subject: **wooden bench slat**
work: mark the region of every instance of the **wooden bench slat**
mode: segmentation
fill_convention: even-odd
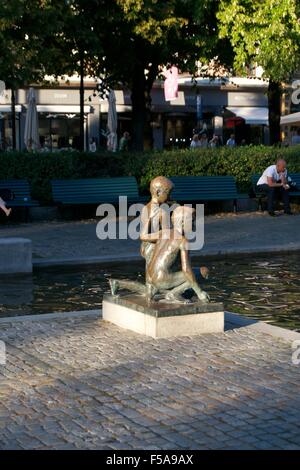
[[[64,204],[99,204],[102,202],[109,202],[113,203],[118,202],[120,196],[127,196],[128,199],[132,201],[139,201],[139,195],[137,183],[135,177],[117,177],[115,178],[92,178],[73,180],[55,180],[51,181],[53,198],[53,201]]]
[[[37,201],[31,199],[30,186],[28,180],[8,179],[6,180],[0,180],[0,189],[8,189],[14,193],[14,199],[10,201],[6,201],[8,207],[31,207],[40,205]]]
[[[175,186],[172,195],[172,199],[184,202],[185,201],[210,201],[233,200],[237,199],[238,195],[235,181],[232,176],[184,176],[182,177],[172,177],[170,178],[173,182]]]
[[[103,202],[118,202],[118,197],[122,195],[126,196],[133,201],[148,201],[150,197],[139,197],[137,182],[134,177],[119,177],[117,178],[101,178],[70,180],[54,180],[51,182],[54,201],[64,204],[95,204]],[[181,202],[192,201],[205,201],[236,200],[238,196],[235,180],[232,176],[186,176],[182,177],[173,177],[169,178],[174,182],[175,187],[172,193],[172,200]]]

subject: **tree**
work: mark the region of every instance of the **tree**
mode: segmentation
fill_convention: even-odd
[[[80,89],[80,147],[83,151],[84,143],[84,86],[83,77],[89,70],[92,59],[96,60],[98,69],[99,57],[95,55],[95,48],[99,54],[100,49],[98,39],[91,26],[95,8],[104,3],[99,0],[92,0],[88,2],[80,0],[1,0],[0,9],[0,77],[5,81],[7,88],[11,89],[12,103],[13,148],[16,149],[15,114],[15,91],[19,88],[32,84],[45,83],[44,76],[49,75],[60,76],[66,74],[71,75],[77,71],[81,78]]]
[[[48,10],[47,17],[41,20],[42,25],[45,20],[49,20],[49,11],[51,11],[52,19],[52,29],[48,29],[47,36],[43,38],[47,48],[47,59],[46,69],[48,74],[53,75],[57,78],[66,75],[78,74],[80,78],[80,133],[79,146],[80,150],[84,150],[84,77],[88,75],[94,76],[101,71],[101,59],[104,53],[101,44],[101,36],[94,26],[100,24],[105,30],[105,14],[106,0],[63,0],[45,0],[48,5]]]
[[[177,65],[181,71],[196,72],[196,61],[210,59],[217,54],[221,60],[226,48],[226,41],[222,41],[222,47],[218,48],[218,40],[216,15],[218,0],[152,0],[72,0],[3,0],[1,8],[5,21],[0,22],[0,43],[7,51],[16,50],[14,56],[7,52],[7,62],[5,58],[0,65],[1,78],[12,83],[11,87],[20,87],[35,80],[41,80],[44,74],[59,76],[76,72],[81,76],[80,96],[81,120],[81,148],[83,148],[83,117],[84,75],[100,77],[102,81],[100,92],[119,85],[128,87],[131,91],[133,131],[133,143],[136,150],[143,150],[145,133],[150,138],[149,125],[150,119],[151,91],[154,81],[161,73],[164,66]]]
[[[171,0],[167,1],[151,0],[111,0],[106,2],[106,22],[105,26],[99,21],[94,26],[101,38],[102,49],[106,52],[102,58],[98,74],[103,78],[105,86],[114,86],[118,83],[128,87],[131,91],[133,135],[133,145],[135,150],[142,150],[144,146],[144,139],[150,139],[149,125],[150,119],[151,91],[154,81],[160,74],[164,66],[177,65],[181,71],[196,72],[196,60],[212,58],[216,53],[218,42],[215,13],[217,9],[218,0]]]
[[[40,80],[44,73],[38,60],[40,45],[34,23],[31,17],[31,11],[37,9],[37,0],[31,0],[26,1],[20,0],[1,0],[0,9],[0,48],[1,52],[0,59],[0,77],[5,83],[7,88],[11,90],[12,124],[12,145],[14,150],[16,147],[16,129],[15,124],[16,120],[15,105],[15,91],[29,82]]]
[[[220,38],[229,38],[234,51],[234,65],[237,71],[245,74],[246,66],[255,63],[263,68],[263,77],[269,79],[268,95],[269,111],[270,143],[274,144],[280,141],[280,113],[282,89],[281,83],[290,79],[299,66],[300,38],[299,7],[299,1],[295,0],[221,0],[217,17],[220,22]]]

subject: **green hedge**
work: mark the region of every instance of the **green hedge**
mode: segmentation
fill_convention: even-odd
[[[300,172],[300,146],[284,148],[278,148],[262,146],[247,146],[232,149],[225,147],[217,149],[188,150],[165,152],[153,157],[147,162],[140,179],[140,184],[142,188],[146,188],[152,178],[161,174],[167,176],[204,175],[208,176],[219,175],[232,175],[236,180],[239,192],[246,192],[250,189],[251,183],[251,175],[262,172],[268,166],[272,164],[279,158],[283,158],[287,160],[289,172]]]
[[[126,176],[131,175],[136,176],[142,191],[146,190],[152,178],[161,174],[166,176],[205,175],[233,175],[237,182],[239,191],[243,192],[249,190],[251,174],[260,173],[279,158],[286,158],[290,172],[300,172],[300,146],[284,148],[279,148],[260,146],[249,146],[232,149],[224,147],[218,149],[178,150],[159,152],[131,153],[121,153],[113,154],[108,152],[90,153],[69,152],[53,153],[4,152],[0,153],[0,179],[13,178],[24,178],[29,180],[32,188],[32,196],[43,204],[51,204],[51,191],[50,180],[57,178],[80,178]]]
[[[88,153],[70,152],[48,153],[8,152],[2,152],[0,155],[0,179],[13,178],[22,179],[26,179],[30,182],[32,190],[32,197],[38,200],[43,204],[48,204],[52,202],[51,188],[50,181],[57,178],[65,179],[74,178],[88,178],[99,177],[120,176],[132,174],[141,174],[145,159],[145,155],[123,154],[114,154],[106,152],[99,153]],[[134,173],[131,173],[131,168],[134,168]]]

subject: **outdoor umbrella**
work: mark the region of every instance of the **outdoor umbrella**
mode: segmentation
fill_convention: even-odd
[[[0,103],[4,102],[5,104],[5,95],[4,97],[5,89],[5,85],[4,81],[0,80]],[[4,143],[2,137],[3,119],[4,117],[2,113],[0,111],[0,150],[2,150]]]
[[[34,150],[40,147],[39,135],[38,128],[39,130],[38,121],[38,116],[36,104],[36,96],[34,88],[29,88],[27,99],[28,103],[26,115],[25,127],[24,138],[25,144],[28,150]]]
[[[117,119],[116,100],[115,93],[112,89],[109,94],[108,101],[109,105],[108,112],[108,119],[107,123],[108,133],[109,131],[107,138],[107,149],[116,152],[117,148]]]

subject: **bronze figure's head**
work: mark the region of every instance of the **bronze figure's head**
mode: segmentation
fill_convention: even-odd
[[[153,201],[158,203],[161,204],[166,202],[167,201],[174,186],[174,185],[171,180],[167,178],[162,176],[158,176],[151,181],[150,187],[150,191],[152,198]]]

